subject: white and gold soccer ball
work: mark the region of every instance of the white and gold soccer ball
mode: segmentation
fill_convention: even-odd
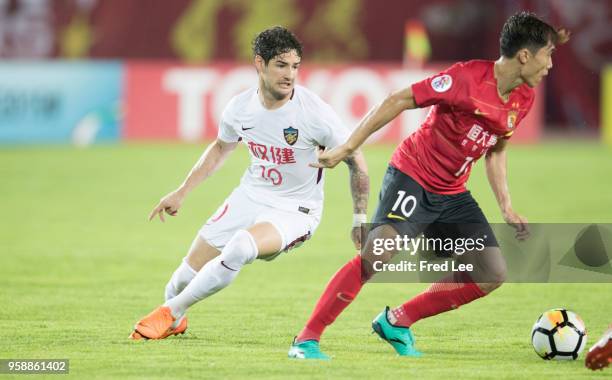
[[[531,336],[532,344],[536,353],[542,358],[546,360],[575,360],[585,348],[587,339],[587,334],[585,325],[581,318],[573,312],[568,310],[559,308],[550,310],[543,313],[537,320],[533,326]]]

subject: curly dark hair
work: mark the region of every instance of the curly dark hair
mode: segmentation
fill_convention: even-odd
[[[565,43],[569,38],[569,33],[562,29],[557,30],[550,25],[539,18],[533,13],[523,11],[513,15],[505,22],[500,35],[500,53],[505,57],[510,58],[514,57],[519,50],[523,48],[528,48],[534,54],[540,49],[545,46],[551,41],[554,45]]]
[[[254,55],[258,55],[262,57],[266,65],[268,64],[271,59],[281,54],[294,50],[301,59],[302,55],[302,45],[295,35],[287,29],[280,26],[276,26],[265,30],[260,33],[253,39],[252,46]]]

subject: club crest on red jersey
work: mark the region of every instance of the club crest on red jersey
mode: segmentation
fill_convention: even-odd
[[[293,145],[297,142],[299,133],[298,129],[296,129],[290,126],[291,127],[283,129],[284,136],[285,140],[289,145]]]
[[[431,86],[433,90],[439,93],[441,93],[447,91],[452,85],[452,78],[451,76],[447,74],[443,74],[432,79],[431,82]]]
[[[513,129],[515,128],[518,115],[518,111],[512,110],[508,112],[507,123],[508,129]]]

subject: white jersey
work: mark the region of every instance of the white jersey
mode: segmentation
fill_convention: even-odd
[[[254,201],[290,211],[300,211],[307,214],[321,214],[323,198],[323,171],[308,165],[317,162],[319,149],[324,147],[330,149],[342,143],[349,137],[349,131],[329,105],[312,92],[301,86],[296,86],[290,100],[278,109],[270,110],[263,107],[259,98],[257,88],[250,89],[232,98],[224,110],[219,127],[218,138],[225,142],[233,142],[242,141],[248,149],[251,159],[251,164],[241,179],[241,186],[247,195]]]

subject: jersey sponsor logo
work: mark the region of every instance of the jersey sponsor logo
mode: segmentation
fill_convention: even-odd
[[[452,78],[449,74],[445,74],[436,77],[432,79],[431,84],[431,86],[435,92],[441,93],[446,92],[452,85]]]
[[[296,129],[290,126],[290,127],[283,129],[284,136],[285,140],[289,145],[293,145],[297,142],[299,133],[298,129]]]
[[[295,153],[292,148],[281,148],[273,146],[268,146],[250,141],[247,144],[251,152],[254,157],[280,165],[296,163]]]
[[[256,127],[249,127],[245,128],[242,124],[241,127],[242,131],[246,131],[254,128]]]
[[[463,147],[467,147],[470,143],[472,153],[481,148],[480,154],[484,154],[485,151],[496,144],[498,140],[498,136],[491,132],[487,131],[480,125],[474,124],[471,128],[467,133],[461,144]]]
[[[515,128],[518,115],[518,112],[514,110],[512,110],[508,112],[507,123],[508,129],[513,129]]]

